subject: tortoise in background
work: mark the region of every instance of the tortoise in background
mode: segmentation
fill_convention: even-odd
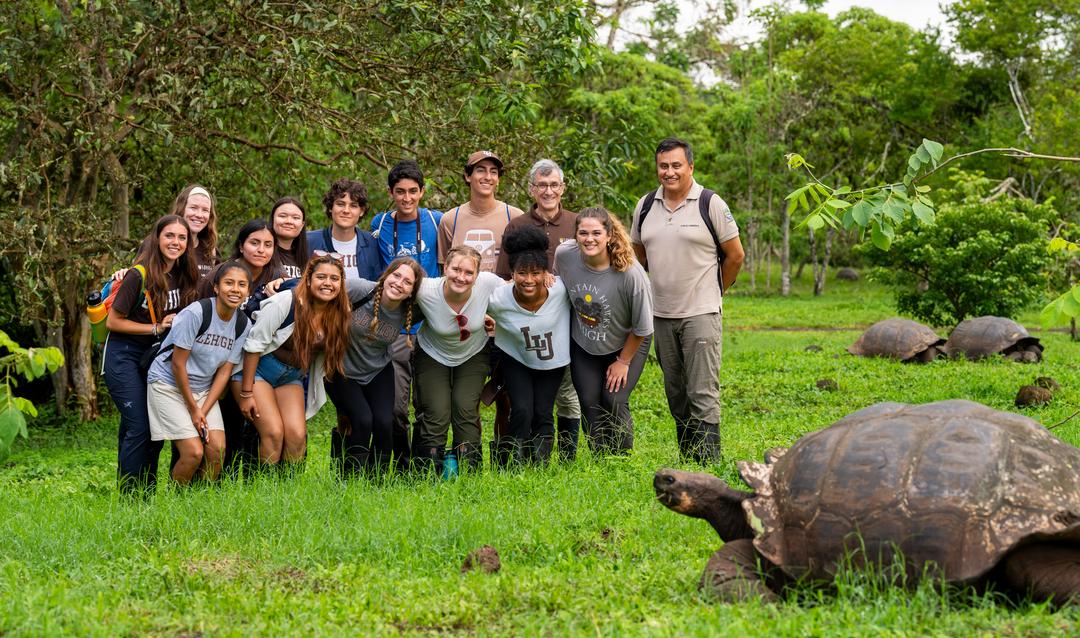
[[[755,492],[736,491],[714,475],[661,469],[653,477],[657,498],[672,511],[707,520],[726,544],[708,560],[700,585],[728,602],[758,595],[770,599],[793,578],[829,581],[846,556],[856,565],[889,565],[902,554],[910,583],[929,572],[950,582],[980,586],[990,584],[1059,604],[1080,602],[1080,449],[1060,441],[1034,420],[969,401],[953,400],[920,405],[882,402],[851,414],[826,429],[804,436],[770,463],[739,462],[739,472]]]
[[[854,344],[847,349],[851,354],[868,357],[885,357],[899,360],[906,363],[914,362],[925,363],[938,358],[943,352],[942,347],[945,342],[931,328],[912,320],[900,318],[892,318],[875,323],[864,332]]]
[[[1042,360],[1043,347],[1038,338],[1032,337],[1023,326],[1007,318],[990,316],[985,316],[962,321],[954,329],[945,345],[945,353],[951,357],[962,355],[973,361],[1000,353],[1010,360],[1027,363],[1036,363]]]

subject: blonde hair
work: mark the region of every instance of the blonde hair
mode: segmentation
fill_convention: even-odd
[[[447,253],[445,259],[445,265],[449,266],[455,257],[460,255],[473,260],[475,263],[478,271],[482,260],[481,254],[475,249],[466,245],[461,245],[451,248]]]
[[[601,223],[609,236],[607,250],[612,268],[619,272],[624,272],[634,263],[635,257],[629,235],[620,220],[602,206],[587,208],[578,213],[575,223],[575,235],[583,219],[593,219]]]

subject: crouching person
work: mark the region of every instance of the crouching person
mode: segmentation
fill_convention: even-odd
[[[170,331],[149,370],[147,399],[151,436],[154,441],[174,441],[181,456],[172,468],[171,477],[179,484],[188,484],[200,468],[205,479],[216,480],[221,470],[225,444],[224,426],[217,402],[226,389],[234,366],[240,362],[244,343],[249,329],[247,317],[237,309],[249,294],[251,274],[244,264],[232,260],[216,270],[213,282],[214,297],[203,299],[187,306],[176,315]]]

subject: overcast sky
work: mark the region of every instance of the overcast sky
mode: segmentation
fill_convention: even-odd
[[[894,20],[905,22],[918,29],[931,25],[940,27],[947,37],[947,23],[939,7],[940,4],[949,4],[946,0],[829,0],[822,9],[832,17],[853,6],[861,6],[870,8],[882,15]],[[751,21],[741,17],[729,30],[732,35],[749,40],[755,39],[759,31],[758,27]],[[694,20],[699,11],[698,6],[704,3],[693,0],[679,0],[683,8],[680,23],[687,24]],[[751,0],[750,5],[753,9],[770,3],[765,0]],[[636,17],[647,16],[652,10],[646,6],[637,12]],[[791,6],[797,10],[803,8],[802,2],[791,1]]]

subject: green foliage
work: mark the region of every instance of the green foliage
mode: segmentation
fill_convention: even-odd
[[[888,251],[869,249],[865,251],[871,262],[880,267],[875,274],[893,289],[899,309],[933,325],[950,325],[970,316],[992,315],[1011,316],[1038,297],[1045,278],[1044,270],[1048,264],[1045,218],[1057,215],[1050,204],[1036,204],[1028,199],[1001,199],[988,202],[949,203],[942,206],[933,225],[906,222]]]
[[[1040,317],[1044,326],[1061,325],[1080,318],[1080,284],[1077,284],[1051,302],[1043,310]],[[1080,251],[1080,245],[1066,240],[1060,237],[1055,237],[1049,242],[1048,249],[1051,253],[1059,252],[1068,255],[1077,255]]]
[[[0,331],[0,347],[8,352],[0,357],[0,437],[0,463],[4,462],[10,454],[16,436],[28,437],[24,415],[37,417],[37,410],[31,402],[23,398],[15,396],[13,390],[19,377],[32,381],[45,375],[56,371],[63,363],[63,356],[57,348],[24,348],[9,338],[5,332]]]

